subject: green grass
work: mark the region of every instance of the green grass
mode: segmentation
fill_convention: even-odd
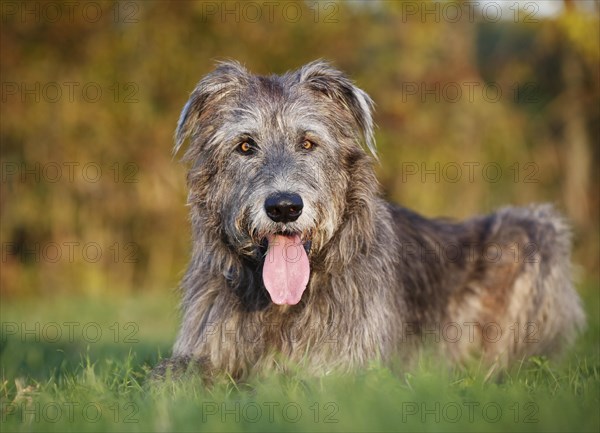
[[[586,287],[586,306],[589,322],[588,329],[565,359],[557,363],[540,357],[532,358],[493,378],[486,378],[486,372],[476,365],[465,368],[443,369],[433,359],[424,357],[410,372],[399,373],[377,365],[351,376],[308,377],[299,372],[252,379],[246,383],[236,383],[223,376],[211,389],[192,379],[150,388],[145,382],[147,370],[159,357],[168,355],[178,322],[174,298],[153,293],[136,298],[86,299],[59,298],[42,302],[38,300],[2,302],[1,378],[0,398],[2,431],[387,431],[599,431],[600,383],[598,299],[598,286],[593,284]]]

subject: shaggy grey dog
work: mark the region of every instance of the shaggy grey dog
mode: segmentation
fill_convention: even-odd
[[[375,156],[371,99],[338,70],[319,60],[283,76],[254,76],[238,63],[225,61],[199,82],[182,112],[176,131],[176,152],[189,136],[191,143],[184,158],[191,163],[188,179],[193,239],[192,261],[183,281],[182,324],[171,358],[156,369],[157,374],[192,363],[209,372],[225,372],[236,378],[284,365],[288,360],[313,372],[346,371],[379,361],[408,358],[431,341],[451,360],[461,362],[475,355],[500,366],[528,355],[554,353],[573,339],[585,318],[571,281],[569,230],[562,218],[548,205],[503,209],[491,215],[458,222],[423,217],[411,211],[385,202],[380,196],[370,157],[361,144]]]

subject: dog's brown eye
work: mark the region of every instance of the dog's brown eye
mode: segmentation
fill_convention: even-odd
[[[306,140],[302,143],[301,147],[306,150],[312,150],[314,147],[314,143],[308,140]]]
[[[253,148],[251,144],[247,141],[244,141],[238,145],[238,151],[243,154],[250,154],[253,152]]]

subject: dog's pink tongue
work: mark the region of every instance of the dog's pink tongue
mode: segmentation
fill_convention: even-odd
[[[268,249],[263,268],[263,278],[264,284],[270,295],[272,300],[275,304],[284,305],[282,304],[294,305],[299,302],[309,280],[310,268],[308,258],[298,235],[289,236],[279,235],[270,235],[268,238]]]

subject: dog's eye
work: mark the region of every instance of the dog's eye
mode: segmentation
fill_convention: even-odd
[[[315,144],[309,140],[304,140],[301,145],[302,149],[307,150],[313,150],[315,146]]]
[[[237,147],[237,151],[241,154],[245,155],[249,155],[254,153],[254,145],[249,141],[242,141]]]

